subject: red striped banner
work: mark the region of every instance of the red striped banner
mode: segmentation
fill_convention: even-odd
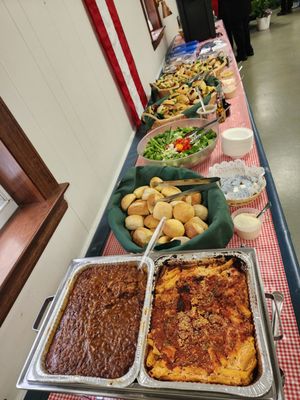
[[[141,124],[140,117],[147,103],[147,99],[130,49],[113,0],[83,0],[90,17],[96,35],[101,46],[105,53],[127,106],[133,123],[137,126]]]

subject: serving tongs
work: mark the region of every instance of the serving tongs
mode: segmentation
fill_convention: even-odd
[[[220,177],[210,177],[206,178],[192,178],[184,179],[172,180],[156,182],[153,183],[153,188],[157,187],[158,186],[164,186],[162,187],[169,186],[182,186],[201,185],[205,185],[213,183],[220,181]]]
[[[211,71],[206,71],[208,72],[201,72],[197,74],[187,82],[187,85],[190,86],[196,81],[199,80],[204,80],[210,75]]]
[[[187,195],[191,195],[197,193],[208,190],[212,188],[218,187],[216,183],[221,179],[218,177],[213,177],[211,178],[188,179],[169,181],[163,181],[165,182],[159,184],[173,185],[176,184],[176,186],[191,185],[198,185],[197,188],[194,188],[183,191],[167,197],[158,199],[156,202],[170,202],[176,200],[177,198],[181,198]],[[179,183],[177,182],[181,182],[181,184]],[[197,183],[194,182],[196,181]],[[201,183],[199,182],[202,181]]]
[[[216,123],[220,121],[218,120],[220,119],[216,118],[211,121],[207,123],[201,127],[195,129],[188,133],[185,137],[185,138],[189,138],[191,140],[191,144],[195,143],[198,140],[204,135],[209,132],[208,131],[207,128]]]

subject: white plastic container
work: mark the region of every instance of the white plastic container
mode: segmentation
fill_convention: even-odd
[[[231,214],[234,226],[234,230],[239,237],[245,240],[254,240],[260,235],[263,221],[263,216],[256,219],[256,216],[259,212],[259,210],[252,208],[241,208],[237,210]]]
[[[237,84],[235,76],[232,70],[228,69],[222,72],[221,75],[221,81],[224,95],[226,99],[228,99],[233,98],[236,94],[237,88]]]
[[[223,85],[223,91],[225,98],[226,99],[230,99],[236,96],[237,86],[234,84]]]
[[[201,106],[197,111],[198,115],[199,113],[200,118],[206,119],[208,120],[212,120],[216,118],[216,113],[217,105],[215,104],[209,104],[205,106],[205,111]]]
[[[253,131],[250,129],[242,127],[238,127],[234,128],[230,128],[223,131],[221,135],[221,144],[222,152],[226,155],[234,159],[241,158],[251,151],[253,144]]]

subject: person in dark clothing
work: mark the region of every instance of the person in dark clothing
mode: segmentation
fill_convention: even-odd
[[[255,55],[251,43],[250,39],[249,22],[249,18],[251,11],[251,0],[219,0],[219,10],[218,17],[223,20],[226,31],[230,42],[233,48],[233,39],[235,43],[237,52],[236,57],[236,61],[245,61],[248,56]]]
[[[285,15],[292,12],[293,0],[281,0],[281,8],[280,12],[277,13],[278,16]]]

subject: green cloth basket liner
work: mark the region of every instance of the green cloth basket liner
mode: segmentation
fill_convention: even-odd
[[[201,176],[189,169],[161,166],[140,166],[130,168],[119,183],[117,188],[113,194],[109,203],[108,212],[108,222],[113,232],[120,243],[127,252],[138,253],[144,252],[145,248],[140,247],[132,241],[131,235],[125,227],[125,219],[127,215],[120,207],[121,200],[125,195],[133,192],[137,187],[141,186],[148,185],[152,177],[157,176],[164,180],[170,180],[188,178],[198,178]],[[209,228],[203,233],[181,245],[179,241],[175,241],[156,246],[154,250],[165,250],[171,248],[175,251],[221,248],[225,247],[233,236],[233,223],[229,212],[229,208],[223,193],[217,185],[209,190],[202,192],[202,202],[208,209],[208,220]],[[181,187],[182,191],[193,187]]]

